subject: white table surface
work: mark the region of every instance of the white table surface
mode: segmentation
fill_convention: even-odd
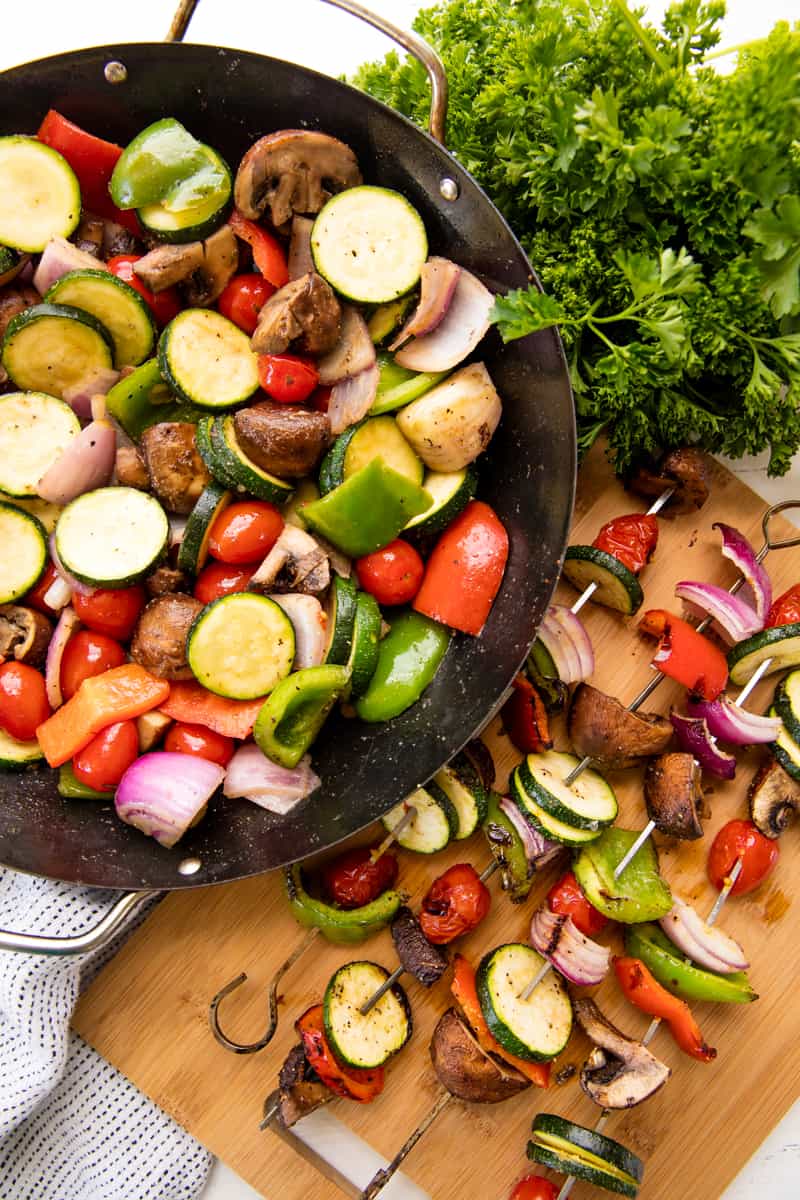
[[[202,0],[191,28],[191,40],[259,51],[335,75],[353,70],[361,61],[381,56],[391,45],[381,34],[315,0],[292,0],[284,5],[272,0]],[[0,69],[70,49],[107,43],[158,40],[167,32],[173,0],[138,0],[132,5],[105,0],[31,0],[17,9],[0,42]],[[724,1200],[750,1200],[767,1195],[773,1200],[796,1200],[800,1191],[800,1101],[780,1123],[724,1195]],[[381,1163],[377,1155],[346,1130],[328,1110],[303,1122],[304,1136],[362,1187]],[[767,33],[777,19],[800,19],[800,0],[729,0],[723,46],[736,45]],[[763,470],[767,455],[727,464],[768,502],[800,496],[800,455],[788,476],[770,481]],[[216,1162],[202,1200],[258,1200],[258,1194],[224,1165]],[[362,0],[398,24],[409,26],[420,5],[419,0]],[[383,1192],[388,1200],[424,1200],[425,1193],[400,1177]],[[660,0],[646,5],[650,15],[657,19],[667,5]]]

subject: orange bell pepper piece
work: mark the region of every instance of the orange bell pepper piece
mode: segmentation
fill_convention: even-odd
[[[547,1089],[550,1079],[550,1063],[531,1062],[520,1058],[505,1050],[496,1040],[490,1032],[481,1008],[477,992],[475,970],[466,958],[460,954],[454,956],[454,968],[450,991],[460,1006],[482,1049],[488,1053],[497,1055],[521,1072],[537,1086]]]
[[[630,957],[616,957],[612,962],[622,990],[629,1001],[648,1015],[662,1019],[668,1023],[672,1036],[682,1051],[699,1061],[710,1062],[716,1057],[717,1051],[706,1043],[698,1025],[687,1003],[671,993],[658,982],[641,960]]]
[[[264,703],[264,698],[247,701],[230,700],[212,693],[195,681],[176,682],[171,685],[168,702],[160,704],[160,710],[167,716],[176,721],[203,725],[222,735],[242,739],[250,735],[259,712]]]
[[[110,725],[137,717],[162,704],[169,695],[170,685],[135,663],[127,663],[83,681],[75,694],[37,729],[37,738],[47,761],[51,767],[57,767],[69,760],[89,743],[96,734]]]
[[[662,672],[705,700],[710,702],[716,699],[724,689],[728,680],[727,660],[723,652],[687,622],[664,610],[656,609],[646,611],[639,623],[639,631],[659,640],[659,647],[652,664]]]

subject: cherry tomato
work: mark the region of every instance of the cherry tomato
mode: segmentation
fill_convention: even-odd
[[[491,902],[490,893],[470,864],[456,864],[435,880],[423,899],[419,919],[419,923],[426,938],[434,944],[446,944],[475,928],[488,913]]]
[[[213,562],[204,567],[197,578],[193,595],[205,605],[225,595],[246,590],[250,579],[257,569],[259,563],[255,562],[238,567],[222,562]]]
[[[587,900],[572,871],[567,871],[547,893],[547,902],[551,912],[572,917],[573,922],[580,932],[588,937],[592,937],[603,929],[609,920],[602,914]]]
[[[261,387],[275,402],[288,403],[301,403],[308,399],[318,386],[318,373],[315,365],[310,361],[294,355],[284,354],[258,356],[258,374]]]
[[[800,584],[795,584],[786,591],[773,602],[767,618],[766,627],[772,627],[800,622]]]
[[[12,737],[21,741],[33,740],[37,729],[50,715],[44,676],[40,672],[25,664],[16,662],[6,662],[0,666],[0,727]]]
[[[73,606],[81,622],[94,631],[123,642],[128,640],[146,603],[146,595],[143,587],[137,585],[132,587],[115,589],[97,589],[89,594],[74,593],[73,598]]]
[[[775,867],[779,856],[778,842],[765,837],[750,820],[737,819],[729,822],[719,830],[711,846],[708,861],[708,877],[717,890],[721,890],[737,859],[742,855],[743,861],[742,870],[731,892],[732,896],[746,894],[756,889]]]
[[[36,609],[46,616],[57,618],[58,612],[45,603],[44,597],[58,576],[53,564],[49,562],[39,581],[27,595],[23,603]]]
[[[253,334],[257,326],[260,310],[277,289],[261,275],[256,273],[236,275],[226,286],[218,298],[218,310],[227,318],[249,335]]]
[[[271,503],[260,501],[242,501],[231,504],[217,517],[212,526],[209,542],[209,551],[214,558],[226,564],[244,564],[263,560],[279,537],[284,524],[281,514]]]
[[[386,546],[357,560],[356,571],[361,588],[373,595],[380,604],[389,605],[405,604],[413,600],[420,588],[425,569],[424,562],[415,548],[402,539],[395,539]]]
[[[638,574],[652,557],[658,541],[658,523],[655,516],[648,514],[631,514],[615,518],[602,527],[592,545],[616,558],[634,574]]]
[[[127,720],[110,725],[95,736],[71,761],[75,778],[87,786],[100,791],[112,791],[119,783],[126,770],[138,758],[139,748],[137,726],[135,720]]]
[[[109,259],[107,265],[112,274],[127,283],[143,297],[150,308],[159,325],[164,326],[181,311],[182,305],[177,291],[173,286],[156,293],[151,292],[134,272],[133,265],[143,256],[139,255],[118,255]]]
[[[315,391],[310,398],[310,407],[315,411],[327,414],[329,405],[332,388],[320,386]]]
[[[517,1182],[508,1200],[557,1200],[558,1188],[550,1181],[541,1176],[530,1173]]]
[[[234,740],[201,725],[182,723],[176,723],[168,731],[164,741],[164,750],[200,757],[226,767],[235,750]]]
[[[65,648],[62,659],[60,673],[61,690],[65,700],[69,700],[76,692],[85,679],[99,675],[110,669],[123,665],[127,660],[126,652],[120,644],[107,636],[90,630],[80,630],[70,638]]]
[[[345,852],[322,867],[321,878],[322,886],[327,897],[342,908],[351,909],[360,907],[371,902],[394,884],[398,874],[398,860],[393,854],[384,853],[375,862],[371,862],[371,851],[369,847],[360,847]]]

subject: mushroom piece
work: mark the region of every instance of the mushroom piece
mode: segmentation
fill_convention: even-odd
[[[620,769],[637,765],[642,759],[664,753],[672,737],[673,730],[670,720],[659,714],[629,711],[616,699],[585,683],[580,683],[573,696],[568,718],[569,737],[577,754],[590,757],[607,768]]]
[[[202,243],[203,258],[201,266],[186,280],[182,288],[185,301],[188,305],[196,307],[207,307],[216,301],[238,268],[238,247],[236,238],[230,226],[225,224]]]
[[[659,830],[667,835],[686,840],[692,840],[702,837],[704,830],[698,813],[703,801],[701,768],[691,754],[682,752],[673,752],[658,756],[648,762],[644,777],[644,795],[648,816]]]
[[[79,250],[89,253],[98,260],[103,260],[104,221],[89,214],[84,214],[74,237],[75,244]]]
[[[342,313],[338,300],[327,282],[316,272],[312,271],[288,283],[267,300],[259,314],[258,324],[251,340],[252,349],[259,354],[283,354],[292,344],[295,351],[317,356],[326,354],[335,347],[340,338]]]
[[[44,615],[33,609],[13,604],[0,605],[0,663],[12,660],[36,667],[44,664],[53,628],[52,624]]]
[[[117,446],[115,463],[116,481],[120,486],[132,487],[141,490],[150,490],[150,477],[141,452],[134,443],[123,443]]]
[[[130,655],[133,660],[158,677],[171,680],[191,679],[193,675],[187,663],[186,648],[187,635],[194,620],[204,606],[190,594],[174,593],[159,596],[149,602],[141,614],[135,628],[130,648]]]
[[[761,833],[772,839],[778,838],[793,821],[800,806],[800,787],[775,759],[768,759],[759,768],[750,785],[748,792],[751,819]]]
[[[234,413],[234,430],[237,441],[249,458],[265,471],[279,477],[301,478],[312,473],[330,441],[330,423],[326,414],[311,411],[296,406],[264,401]]]
[[[20,286],[10,286],[0,290],[0,340],[1,342],[12,319],[22,312],[40,302],[39,293],[32,287],[24,284]]]
[[[168,244],[158,246],[151,250],[134,264],[134,272],[150,291],[158,293],[185,280],[204,266],[203,243],[198,241],[182,244]]]
[[[141,244],[138,240],[128,229],[111,220],[104,220],[103,241],[103,256],[106,261],[113,257],[125,254],[140,254],[142,250]]]
[[[426,987],[430,987],[440,979],[448,967],[448,956],[442,949],[427,940],[417,919],[408,906],[401,906],[392,922],[391,933],[398,957],[404,969],[411,974]]]
[[[334,1094],[314,1073],[307,1060],[302,1044],[297,1044],[289,1053],[279,1073],[279,1119],[283,1127],[288,1129],[303,1117],[334,1098]]]
[[[670,1078],[671,1070],[653,1055],[643,1044],[626,1036],[608,1021],[591,998],[582,997],[573,1001],[575,1016],[590,1039],[595,1043],[595,1047],[581,1070],[580,1081],[582,1089],[592,1100],[603,1108],[618,1109],[634,1107],[655,1093]]]
[[[326,591],[330,583],[330,567],[328,558],[313,537],[305,531],[293,526],[285,525],[278,539],[267,556],[249,582],[249,590],[267,593],[283,593],[296,592],[308,595],[319,596]]]
[[[305,215],[318,213],[332,195],[361,183],[362,179],[357,160],[353,152],[346,144],[331,136],[314,131],[296,130],[281,130],[262,137],[248,150],[242,159],[235,178],[234,196],[237,209],[247,218],[256,221],[268,208],[272,224],[279,229],[290,221],[294,213]]]
[[[172,512],[183,514],[190,513],[201,493],[210,481],[210,475],[197,450],[195,425],[185,422],[161,422],[146,429],[141,438],[141,449],[153,489],[164,506]]]
[[[448,1092],[462,1100],[478,1103],[497,1103],[516,1095],[531,1086],[531,1082],[516,1068],[483,1050],[465,1019],[451,1007],[439,1018],[430,1045],[430,1054],[435,1073]]]
[[[149,596],[153,598],[160,596],[182,592],[186,592],[191,586],[190,579],[184,571],[167,565],[160,565],[145,579],[145,587]]]
[[[707,461],[701,451],[693,447],[684,447],[669,452],[663,458],[659,466],[640,466],[626,482],[628,489],[646,498],[657,497],[670,487],[675,491],[662,511],[663,515],[672,516],[684,514],[701,508],[709,496]]]

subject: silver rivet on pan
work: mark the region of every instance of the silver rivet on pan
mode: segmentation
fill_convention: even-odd
[[[119,84],[127,81],[127,69],[124,64],[118,61],[109,61],[104,68],[104,74],[106,81],[112,84]]]
[[[439,190],[442,197],[448,201],[454,201],[458,199],[459,195],[459,187],[456,181],[449,177],[444,177],[440,182]]]
[[[182,860],[178,865],[178,873],[184,876],[189,876],[198,872],[202,868],[202,863],[200,859],[195,857],[189,857]]]

